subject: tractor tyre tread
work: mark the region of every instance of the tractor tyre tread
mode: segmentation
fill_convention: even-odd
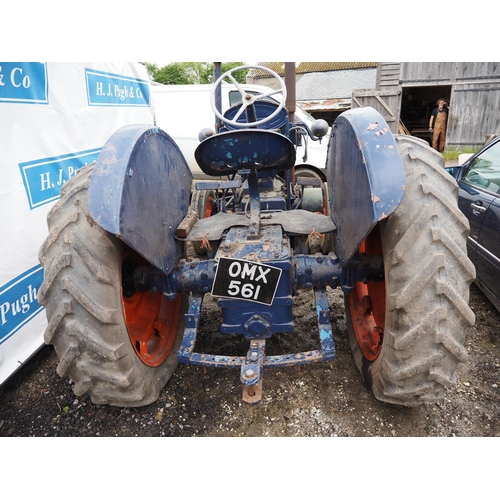
[[[45,307],[48,321],[44,337],[45,343],[53,345],[59,360],[56,372],[62,377],[69,377],[74,384],[73,391],[78,396],[90,394],[92,403],[126,407],[143,406],[155,401],[177,365],[177,353],[182,337],[182,315],[174,346],[166,361],[157,368],[148,367],[137,356],[128,336],[121,299],[121,241],[101,228],[93,219],[87,207],[87,196],[93,165],[81,169],[78,174],[64,185],[60,199],[47,215],[49,234],[39,250],[39,259],[44,268],[44,280],[39,292],[39,302]]]
[[[454,386],[457,382],[456,371],[459,362],[466,362],[468,355],[463,343],[469,328],[474,324],[475,316],[469,306],[469,287],[475,277],[475,269],[467,255],[466,244],[469,228],[469,223],[457,207],[458,188],[455,181],[444,169],[442,157],[424,142],[396,134],[395,141],[402,160],[407,179],[404,198],[394,213],[380,223],[384,260],[386,295],[386,311],[384,337],[381,351],[376,361],[370,362],[362,355],[353,332],[347,297],[346,304],[351,348],[358,368],[378,399],[389,403],[412,406],[442,398],[446,387]]]

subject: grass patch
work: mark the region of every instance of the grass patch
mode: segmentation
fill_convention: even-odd
[[[446,162],[447,161],[451,161],[458,160],[458,156],[461,154],[473,154],[477,152],[480,148],[481,147],[477,147],[469,146],[471,147],[452,148],[445,150],[442,154]]]

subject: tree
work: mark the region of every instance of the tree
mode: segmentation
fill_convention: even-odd
[[[214,64],[209,62],[175,62],[159,68],[155,63],[145,63],[152,78],[155,82],[171,85],[186,84],[207,84],[214,83],[213,73],[214,69]],[[222,74],[228,70],[245,64],[242,62],[227,62],[221,64],[221,68]],[[234,74],[235,80],[244,84],[248,70],[239,70]]]
[[[231,69],[240,66],[245,65],[245,63],[241,62],[227,62],[221,64],[221,72],[222,74]],[[240,83],[245,83],[247,74],[249,70],[247,69],[243,69],[245,70],[239,70],[234,73],[233,76],[239,84]],[[212,72],[212,77],[213,75],[213,70]]]

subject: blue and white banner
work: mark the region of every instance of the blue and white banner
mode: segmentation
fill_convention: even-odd
[[[45,158],[19,164],[30,208],[33,209],[46,203],[55,201],[59,198],[60,190],[63,184],[76,175],[77,171],[84,166],[92,163],[97,160],[101,148],[98,148],[93,150],[78,152],[51,158]]]
[[[44,104],[48,104],[48,88],[47,67],[46,63],[35,62],[31,63],[23,62],[18,63],[6,62],[0,64],[0,103],[4,102],[11,103]]]
[[[37,302],[38,292],[43,280],[43,271],[42,266],[38,265],[22,274],[0,288],[0,345],[13,335],[43,309]]]
[[[150,100],[151,96],[149,78],[146,67],[139,63],[96,63],[0,62],[0,136],[2,140],[0,151],[0,236],[0,385],[6,381],[27,359],[43,345],[43,336],[46,325],[45,313],[37,301],[38,291],[43,280],[43,270],[38,260],[38,251],[47,235],[46,215],[59,198],[61,187],[76,174],[80,168],[95,161],[108,138],[120,127],[130,124],[154,124],[154,112]]]
[[[149,84],[147,80],[142,80],[109,73],[86,69],[87,93],[89,106],[149,106],[150,102],[150,97]]]

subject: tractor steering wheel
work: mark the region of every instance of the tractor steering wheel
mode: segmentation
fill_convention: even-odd
[[[275,72],[266,67],[255,65],[246,65],[235,67],[221,75],[215,83],[211,93],[210,100],[211,106],[216,116],[225,123],[234,127],[255,127],[269,121],[277,115],[285,105],[287,93],[285,84],[281,77]],[[280,84],[280,89],[255,95],[246,92],[233,76],[233,73],[243,69],[256,69],[264,71],[275,77]],[[215,102],[216,92],[219,87],[227,77],[230,83],[234,84],[242,96],[242,105],[232,120],[225,117],[218,111]],[[282,93],[282,99],[275,111],[263,119],[252,122],[242,123],[237,121],[244,111],[256,102],[278,93]]]

